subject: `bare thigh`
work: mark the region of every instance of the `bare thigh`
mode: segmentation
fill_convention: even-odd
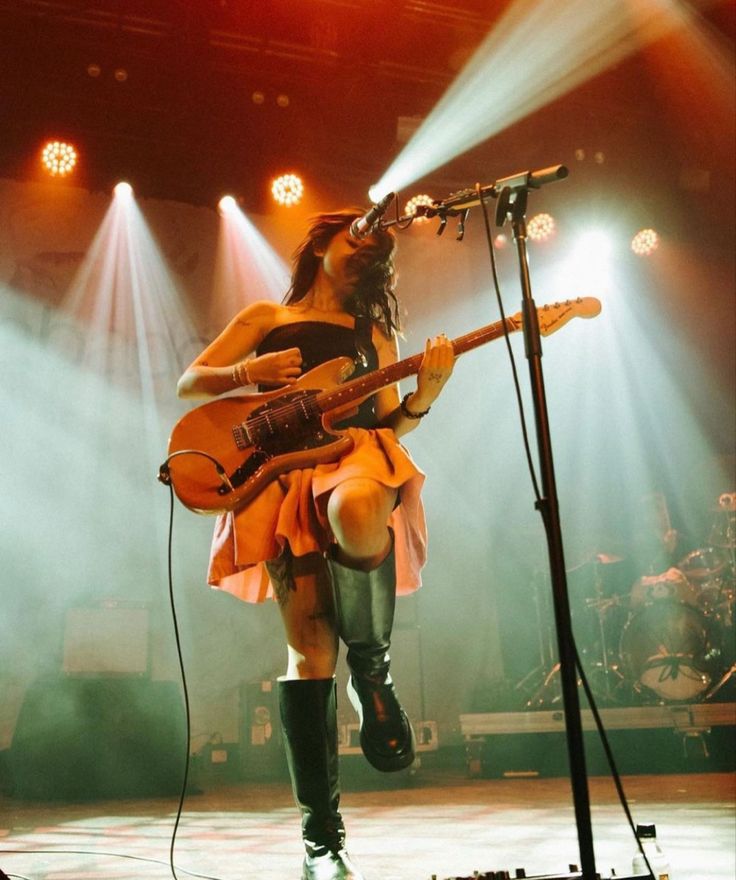
[[[289,679],[328,678],[334,674],[338,648],[334,603],[331,584],[325,562],[321,554],[315,553],[300,557],[293,557],[288,550],[277,560],[267,563],[267,568],[275,590],[286,634],[288,658],[288,667],[285,677]]]

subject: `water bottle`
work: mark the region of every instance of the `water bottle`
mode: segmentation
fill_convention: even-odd
[[[640,842],[654,874],[655,880],[672,880],[670,872],[669,862],[657,842],[656,835],[656,828],[654,824],[637,824],[636,829],[636,835]],[[648,875],[648,870],[641,852],[637,849],[632,862],[632,874],[637,875]]]

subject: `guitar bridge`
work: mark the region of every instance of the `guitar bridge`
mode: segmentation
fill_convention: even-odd
[[[250,438],[247,427],[244,423],[241,423],[233,426],[232,431],[236,445],[239,450],[243,450],[253,445]]]

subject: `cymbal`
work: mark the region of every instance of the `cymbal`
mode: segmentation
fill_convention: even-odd
[[[736,513],[736,493],[724,493],[719,496],[717,504],[714,505],[710,508],[711,512],[722,513]]]
[[[601,564],[607,565],[624,561],[624,557],[613,554],[598,553],[593,560]]]
[[[566,569],[568,574],[574,573],[588,566],[599,564],[602,565],[609,565],[620,562],[625,561],[625,557],[613,554],[599,552],[587,556],[580,562]]]

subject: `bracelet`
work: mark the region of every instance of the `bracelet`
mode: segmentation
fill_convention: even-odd
[[[251,360],[245,360],[235,364],[232,369],[232,378],[236,387],[253,384],[250,376],[248,366]]]
[[[416,413],[410,411],[407,406],[407,399],[412,396],[413,392],[408,392],[402,399],[400,403],[400,411],[407,419],[418,420],[422,418],[430,412],[431,407],[429,407],[424,411]]]

